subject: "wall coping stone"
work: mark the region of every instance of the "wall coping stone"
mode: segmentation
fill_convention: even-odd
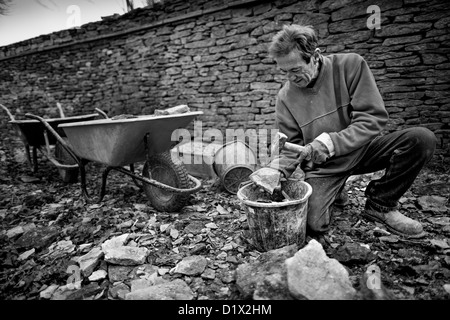
[[[194,11],[174,17],[164,19],[159,21],[117,32],[81,40],[64,43],[48,46],[46,47],[19,53],[4,57],[0,57],[0,61],[3,61],[25,56],[48,51],[55,50],[67,47],[101,40],[118,37],[132,33],[135,33],[158,27],[172,23],[177,22],[204,15],[222,11],[233,8],[253,3],[261,3],[269,0],[236,0],[219,7],[199,10]],[[69,30],[61,30],[59,33],[67,32]],[[6,49],[7,46],[1,47]]]

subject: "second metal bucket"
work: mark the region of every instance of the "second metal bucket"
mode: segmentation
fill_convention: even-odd
[[[235,140],[225,144],[215,152],[213,167],[216,174],[220,177],[223,186],[229,193],[236,194],[241,184],[249,180],[249,176],[254,172],[257,162],[257,158],[254,152],[245,142],[239,140]]]

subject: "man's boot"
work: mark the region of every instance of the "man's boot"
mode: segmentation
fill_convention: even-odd
[[[366,203],[365,210],[362,214],[362,216],[371,221],[379,222],[383,224],[391,231],[396,234],[403,236],[407,238],[420,238],[425,236],[422,225],[417,221],[407,217],[402,214],[397,210],[393,210],[385,213],[376,210]]]

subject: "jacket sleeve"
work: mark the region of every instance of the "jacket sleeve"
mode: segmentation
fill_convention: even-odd
[[[343,67],[353,67],[353,70],[347,74],[344,68],[344,74],[339,80],[347,82],[350,99],[351,111],[350,115],[351,119],[350,125],[346,128],[338,132],[328,132],[335,148],[335,155],[339,156],[347,154],[359,148],[368,143],[374,138],[381,133],[387,122],[388,118],[388,114],[385,108],[384,102],[378,89],[373,75],[364,59],[358,55],[356,68],[351,64]]]
[[[287,136],[287,142],[288,142],[300,145],[304,145],[302,133],[295,120],[279,96],[278,95],[276,103],[276,128]],[[283,172],[285,177],[288,178],[295,170],[299,164],[297,160],[299,154],[285,150],[283,150],[278,154],[271,155],[272,159],[268,166]]]

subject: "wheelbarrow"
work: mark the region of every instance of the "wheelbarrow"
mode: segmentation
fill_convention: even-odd
[[[91,161],[107,166],[102,175],[102,184],[98,202],[101,202],[105,195],[107,176],[111,170],[115,170],[131,177],[136,184],[144,189],[145,193],[151,204],[157,211],[172,212],[179,211],[185,204],[190,194],[199,190],[202,186],[201,181],[188,174],[183,164],[178,159],[172,159],[169,151],[173,143],[171,134],[177,129],[186,127],[192,120],[203,112],[187,112],[182,114],[164,115],[146,115],[126,117],[117,117],[95,120],[59,124],[58,128],[64,130],[67,140],[63,139],[46,120],[36,115],[26,114],[26,116],[41,121],[78,164],[80,170],[81,190],[82,194],[86,199],[91,200],[86,188],[86,174],[85,165]],[[142,174],[135,174],[134,169],[134,164],[145,161]],[[130,170],[123,167],[130,165]]]
[[[0,107],[4,109],[10,118],[9,124],[10,122],[14,127],[15,131],[22,141],[25,148],[27,161],[34,173],[38,170],[37,153],[37,149],[52,163],[57,167],[60,172],[61,177],[66,183],[73,179],[66,173],[79,168],[76,163],[69,164],[61,163],[61,159],[68,159],[60,144],[53,135],[48,135],[46,127],[42,125],[39,121],[33,120],[16,120],[9,110],[4,105],[0,104]],[[62,138],[66,138],[64,132],[57,128],[59,124],[81,121],[91,120],[100,115],[96,113],[77,116],[66,117],[59,102],[57,104],[61,118],[53,118],[45,120],[50,127],[55,130],[58,131]],[[55,146],[54,157],[49,146]],[[32,147],[33,160],[31,160],[30,147]]]

